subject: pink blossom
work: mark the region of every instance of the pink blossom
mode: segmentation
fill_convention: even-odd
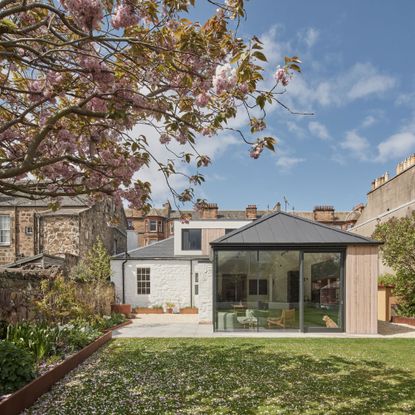
[[[101,98],[95,97],[88,102],[87,107],[93,111],[100,112],[106,112],[108,109],[107,102]]]
[[[281,82],[283,86],[287,86],[289,82],[289,78],[287,72],[282,68],[278,68],[274,76],[276,80]]]
[[[197,106],[201,107],[205,107],[208,105],[209,101],[209,96],[205,93],[200,93],[196,98],[195,102]]]
[[[123,4],[118,6],[115,10],[115,14],[112,18],[112,24],[115,29],[123,28],[131,26],[137,24],[139,21],[139,17],[136,15],[132,6],[127,4]]]
[[[257,143],[252,145],[250,152],[250,157],[255,158],[253,159],[258,159],[264,148],[265,143],[263,142],[257,142]]]
[[[213,77],[212,82],[213,86],[218,94],[233,88],[235,85],[237,80],[236,77],[236,72],[234,68],[233,69],[229,63],[224,65],[218,65],[216,69],[215,74]]]
[[[103,18],[103,14],[102,5],[100,0],[61,0],[62,5],[69,11],[75,20],[84,30],[88,30],[99,29]]]
[[[166,133],[162,133],[164,134],[161,134],[159,140],[161,144],[167,144],[171,141],[171,137]]]

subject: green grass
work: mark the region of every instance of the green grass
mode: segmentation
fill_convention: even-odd
[[[116,339],[102,349],[44,396],[26,413],[35,414],[155,414],[233,414],[237,415],[248,414],[415,414],[415,341],[410,339],[222,339]]]

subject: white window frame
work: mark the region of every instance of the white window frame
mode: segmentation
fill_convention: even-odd
[[[0,245],[3,246],[9,246],[11,242],[11,220],[10,215],[0,215]]]
[[[149,295],[151,292],[151,279],[150,281],[151,269],[148,267],[137,267],[136,274],[137,291],[137,295]]]

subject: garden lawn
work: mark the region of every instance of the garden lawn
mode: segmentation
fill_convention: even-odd
[[[41,398],[27,413],[32,414],[126,414],[236,414],[415,414],[415,341],[410,339],[166,339],[155,339],[116,339],[103,348]]]

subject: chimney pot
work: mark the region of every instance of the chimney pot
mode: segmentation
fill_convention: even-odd
[[[248,205],[246,208],[245,212],[247,220],[248,219],[256,219],[257,217],[257,206],[255,205]]]

